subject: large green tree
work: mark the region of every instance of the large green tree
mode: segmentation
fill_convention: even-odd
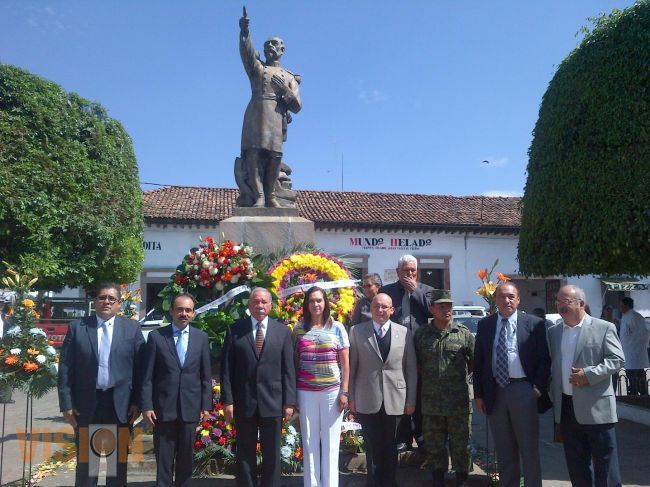
[[[130,138],[119,122],[107,116],[106,110],[96,103],[88,101],[73,93],[67,93],[57,84],[7,64],[0,64],[0,257],[18,267],[37,272],[40,278],[38,284],[43,288],[56,290],[64,286],[87,286],[102,280],[134,281],[140,271],[144,255],[142,246],[143,228],[142,194],[139,187],[137,165]]]
[[[560,65],[543,98],[529,153],[528,175],[522,203],[522,221],[519,248],[520,269],[525,274],[548,275],[622,274],[650,275],[650,2],[645,0],[627,9],[593,19],[594,27]]]

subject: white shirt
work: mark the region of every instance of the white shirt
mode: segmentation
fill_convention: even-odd
[[[501,330],[502,323],[502,319],[508,320],[508,327],[506,331],[506,344],[508,356],[509,378],[525,378],[526,376],[521,363],[518,352],[517,331],[517,321],[518,311],[516,311],[508,318],[504,317],[498,313],[496,331],[493,346],[492,363],[493,371],[496,371],[496,358],[498,342]]]
[[[388,320],[382,325],[377,324],[373,319],[373,326],[375,333],[377,337],[381,336],[380,330],[383,330],[384,337],[389,330],[390,328],[390,320]]]
[[[257,326],[258,320],[251,316],[252,327],[253,339],[255,342],[257,331]],[[265,339],[268,325],[268,316],[261,321],[262,325],[262,332]]]
[[[96,315],[97,323],[97,330],[98,358],[101,353],[102,341],[102,337],[104,332],[103,325],[105,321],[107,326],[106,328],[108,335],[109,341],[112,345],[112,339],[114,328],[115,315],[108,320],[104,321],[103,319]],[[97,384],[97,389],[106,389],[114,387],[113,379],[110,373],[110,365],[109,365],[108,369],[109,384]],[[108,363],[110,364],[110,358]],[[99,366],[101,367],[101,363]]]
[[[581,331],[584,320],[584,316],[583,319],[576,325],[572,327],[563,323],[563,329],[561,343],[561,361],[562,383],[562,390],[565,395],[571,396],[573,392],[573,387],[569,380],[574,362],[577,344]]]
[[[622,314],[620,328],[620,339],[625,357],[625,369],[643,369],[650,366],[648,358],[647,350],[650,337],[650,331],[647,329],[645,320],[641,314],[632,309]]]
[[[102,339],[103,331],[102,327],[104,320],[98,316],[96,316],[97,320],[97,324],[98,354],[99,356]],[[106,319],[109,342],[112,343],[112,340],[115,316],[114,316],[107,320]]]

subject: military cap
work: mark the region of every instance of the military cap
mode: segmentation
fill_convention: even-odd
[[[432,298],[431,300],[432,304],[443,303],[453,303],[450,290],[434,289],[432,293]]]

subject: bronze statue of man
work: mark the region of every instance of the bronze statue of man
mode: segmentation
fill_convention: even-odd
[[[242,196],[238,201],[238,206],[271,207],[283,207],[276,198],[275,191],[282,163],[283,143],[286,139],[287,124],[292,120],[289,112],[297,113],[301,108],[299,89],[300,77],[281,67],[280,59],[284,52],[284,42],[279,37],[271,37],[264,44],[265,63],[261,61],[259,54],[253,46],[249,26],[250,21],[244,6],[243,17],[239,20],[240,32],[240,52],[243,64],[251,84],[252,96],[245,113],[242,131],[240,168],[235,169],[236,177]]]

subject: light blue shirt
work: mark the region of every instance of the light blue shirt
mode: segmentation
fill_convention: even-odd
[[[505,318],[499,312],[497,315],[497,323],[493,346],[492,363],[492,370],[496,372],[496,358],[498,342],[501,331],[502,321],[504,318],[508,320],[508,327],[506,331],[506,344],[508,355],[509,378],[525,378],[526,376],[521,363],[518,352],[517,331],[517,323],[518,311],[515,311],[509,318]]]

